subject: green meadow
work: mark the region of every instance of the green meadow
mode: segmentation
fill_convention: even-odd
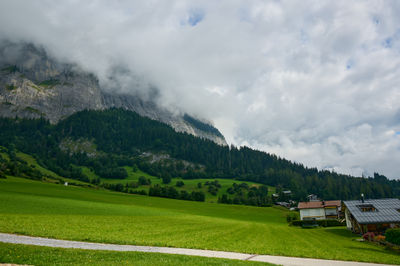
[[[142,245],[166,246],[243,252],[248,253],[359,261],[395,264],[400,264],[400,254],[372,244],[355,241],[360,236],[352,234],[343,227],[304,229],[288,226],[285,219],[288,211],[277,207],[257,207],[185,201],[126,194],[103,190],[53,184],[13,177],[0,180],[0,232],[82,241]]]
[[[132,252],[99,251],[87,250],[40,247],[32,246],[0,243],[0,262],[36,265],[140,265],[168,265],[172,266],[181,265],[195,266],[200,265],[228,265],[243,266],[271,265],[273,264],[245,261],[234,260],[200,257],[176,255],[154,253]]]

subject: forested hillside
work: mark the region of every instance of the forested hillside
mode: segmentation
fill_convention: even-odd
[[[121,178],[126,174],[121,166],[128,165],[136,165],[142,170],[158,177],[179,176],[187,179],[206,178],[225,178],[258,182],[263,184],[292,190],[294,199],[305,199],[306,195],[311,193],[316,194],[325,199],[356,199],[363,192],[368,198],[400,197],[400,182],[388,179],[376,173],[373,177],[365,178],[348,176],[328,171],[319,171],[314,168],[308,168],[273,155],[246,147],[220,146],[211,141],[195,137],[185,133],[177,133],[168,125],[140,116],[133,112],[120,109],[112,109],[103,111],[82,111],[71,116],[53,126],[44,119],[35,120],[0,118],[0,145],[6,147],[10,152],[17,150],[34,155],[40,164],[63,176],[83,180],[89,180],[77,165],[91,167],[100,176],[110,178],[114,177]],[[80,151],[75,152],[67,151],[62,144],[67,140],[77,141],[86,140],[96,146],[96,154]],[[177,159],[175,163],[166,164],[161,161],[150,161],[143,156],[144,152],[167,155],[171,158]],[[183,164],[182,161],[190,163]]]

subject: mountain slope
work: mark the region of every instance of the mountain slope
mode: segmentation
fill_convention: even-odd
[[[209,139],[221,145],[226,145],[226,141],[220,132],[212,126],[193,118],[189,121],[184,118],[188,116],[175,115],[165,109],[158,107],[153,101],[146,101],[135,95],[108,93],[100,87],[98,80],[94,75],[83,71],[75,65],[61,63],[47,55],[45,51],[29,44],[19,45],[4,42],[0,47],[0,116],[9,117],[17,117],[35,118],[44,117],[54,123],[76,112],[87,109],[92,110],[101,110],[116,107],[133,111],[143,116],[166,123],[179,132],[186,132],[196,136]],[[207,128],[202,125],[207,125]]]

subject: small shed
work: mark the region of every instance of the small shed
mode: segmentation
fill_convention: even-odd
[[[355,233],[363,234],[367,232],[384,232],[386,229],[400,227],[400,200],[392,198],[390,199],[376,199],[344,201],[342,207],[345,214],[347,228]]]

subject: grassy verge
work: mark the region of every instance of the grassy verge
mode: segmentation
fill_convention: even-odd
[[[307,230],[288,226],[285,219],[287,211],[273,207],[265,208],[184,201],[125,194],[79,187],[65,186],[11,177],[5,180],[0,180],[0,231],[4,232],[64,239],[97,242],[178,247],[233,251],[258,254],[264,254],[372,262],[394,264],[400,264],[398,253],[371,244],[352,241],[360,236],[354,235],[343,227],[320,228]]]
[[[0,263],[11,263],[35,265],[172,265],[235,265],[242,266],[261,265],[272,265],[272,264],[234,260],[210,258],[176,255],[154,253],[132,252],[100,251],[56,248],[0,243]]]

